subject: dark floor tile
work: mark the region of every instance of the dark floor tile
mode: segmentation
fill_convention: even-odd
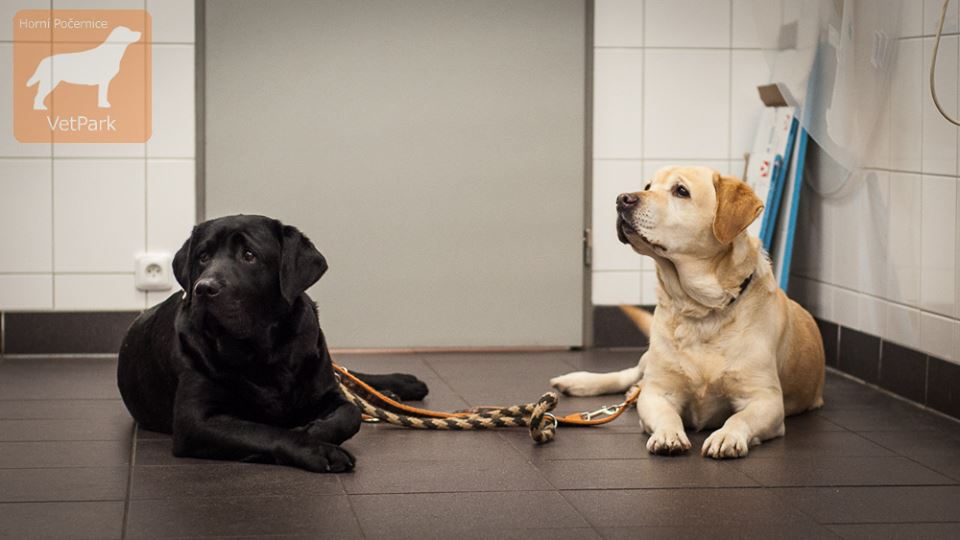
[[[952,431],[956,429],[953,422],[921,409],[913,405],[890,398],[887,402],[870,407],[843,409],[838,410],[826,407],[816,412],[832,422],[852,431],[863,432],[940,430]]]
[[[133,427],[132,419],[116,416],[108,419],[39,420],[35,419],[27,420],[0,420],[0,441],[65,441],[126,440],[130,438]]]
[[[182,458],[173,456],[172,451],[172,439],[169,438],[137,440],[136,451],[134,458],[135,465],[140,466],[167,466],[190,465],[214,465],[224,463],[224,461],[192,458]]]
[[[6,400],[55,399],[119,399],[119,393],[116,382],[116,358],[21,358],[15,359],[5,358],[0,365],[0,397]]]
[[[636,366],[642,355],[647,351],[646,347],[640,348],[608,349],[591,349],[579,351],[570,354],[563,359],[575,370],[602,372],[617,371]],[[561,373],[549,375],[553,377]]]
[[[350,495],[350,501],[367,538],[484,538],[499,537],[503,531],[522,529],[531,530],[589,528],[588,523],[555,491],[528,492],[440,493],[377,495]],[[548,537],[550,531],[536,536]]]
[[[819,328],[821,336],[823,340],[826,363],[827,366],[837,367],[839,359],[838,353],[839,339],[839,328],[836,324],[819,319],[815,319]]]
[[[960,522],[956,523],[916,523],[894,524],[890,523],[876,524],[830,525],[827,527],[844,539],[853,540],[865,540],[942,539],[953,539],[960,538]]]
[[[820,523],[854,523],[955,522],[960,514],[960,486],[907,486],[889,487],[851,487],[785,488],[772,491],[784,502],[810,516]]]
[[[754,524],[749,522],[733,525],[718,525],[694,527],[686,526],[669,526],[657,527],[647,526],[616,528],[598,528],[600,535],[606,540],[655,540],[659,539],[668,540],[702,540],[706,538],[725,538],[743,540],[749,539],[764,540],[791,540],[836,539],[836,535],[826,528],[811,522],[802,522],[785,525]]]
[[[42,420],[67,420],[72,419],[97,420],[132,419],[120,399],[51,400],[34,399],[22,400],[16,400],[0,399],[0,419],[17,420],[33,419]]]
[[[431,355],[425,358],[435,372],[471,405],[509,405],[535,401],[545,392],[550,391],[549,380],[552,376],[570,371],[571,367],[564,359],[564,353],[507,353],[491,354],[471,353],[452,355]]]
[[[818,457],[788,457],[773,459],[751,458],[735,461],[735,467],[764,486],[859,486],[874,485],[879,486],[902,485],[938,485],[955,483],[953,480],[905,458],[897,456],[891,457],[838,457],[825,455]]]
[[[148,466],[134,467],[131,498],[142,499],[177,498],[183,497],[196,498],[228,497],[241,495],[246,496],[308,496],[340,494],[344,493],[337,475],[317,474],[290,467],[274,465],[223,462],[205,466],[188,465],[178,466]]]
[[[828,432],[844,431],[844,428],[830,421],[826,418],[818,414],[814,411],[809,411],[798,415],[787,417],[785,421],[786,434],[802,434]]]
[[[906,457],[955,480],[960,482],[960,436],[952,435],[939,431],[919,431],[917,432],[882,432],[864,433],[863,436],[890,450]]]
[[[535,467],[517,455],[504,455],[500,461],[479,460],[451,461],[379,462],[375,460],[360,461],[352,474],[340,476],[347,494],[357,494],[493,491],[547,490],[552,488]]]
[[[121,537],[123,512],[123,501],[115,502],[68,502],[16,503],[0,504],[0,538],[21,539],[112,539]]]
[[[719,527],[747,523],[755,525],[777,525],[790,528],[798,524],[809,523],[809,519],[795,511],[764,489],[752,488],[721,488],[715,489],[602,490],[578,491],[563,491],[563,496],[595,527],[608,527],[613,528],[651,526]]]
[[[415,430],[387,425],[383,426],[364,426],[358,434],[344,443],[344,447],[351,451],[362,465],[368,462],[445,461],[502,461],[505,457],[517,459],[511,446],[494,431],[445,431]],[[525,435],[529,443],[533,444],[526,429],[513,430]]]
[[[657,457],[652,459],[616,460],[576,460],[539,462],[536,466],[556,489],[620,489],[718,487],[749,487],[758,485],[755,481],[740,472],[729,463],[704,459],[697,455],[696,459]]]
[[[956,418],[960,418],[960,365],[948,362],[929,356],[927,388],[927,406]]]
[[[141,427],[138,427],[136,436],[138,441],[155,440],[171,440],[171,434],[146,430]]]
[[[882,345],[880,366],[879,385],[892,392],[918,403],[924,403],[926,388],[927,357],[921,352],[901,346],[891,342],[884,341]]]
[[[126,538],[194,537],[218,536],[313,535],[334,538],[358,538],[362,536],[346,496],[332,495],[309,497],[227,497],[132,500],[129,505]]]
[[[849,377],[841,372],[834,372],[827,370],[824,392],[825,409],[834,410],[871,407],[897,401],[897,400],[877,389],[871,387]]]
[[[561,428],[552,442],[540,445],[534,444],[526,430],[504,430],[499,433],[524,457],[535,462],[549,460],[610,459],[644,459],[650,457],[645,447],[647,436],[641,433],[632,433],[614,432],[604,428]]]
[[[839,352],[839,369],[863,380],[873,383],[877,383],[879,372],[880,338],[844,327],[840,331]]]
[[[0,442],[0,468],[47,468],[70,467],[107,467],[127,465],[131,444],[129,440],[121,441],[57,441],[35,442]]]
[[[126,492],[128,475],[128,467],[110,467],[105,468],[13,469],[0,469],[0,502],[76,501],[123,500]]]
[[[855,433],[847,431],[809,431],[791,430],[788,423],[787,434],[783,437],[767,441],[760,445],[750,449],[749,457],[766,458],[825,458],[859,456],[893,456],[894,453],[871,441]]]
[[[4,350],[5,354],[69,354],[116,353],[127,329],[139,313],[138,311],[109,312],[59,312],[29,312],[5,314],[5,336]]]
[[[450,411],[465,408],[469,406],[450,386],[439,377],[419,355],[409,354],[344,354],[335,356],[336,361],[349,369],[364,373],[379,374],[399,372],[413,374],[428,384],[429,393],[424,401],[411,404],[420,407],[444,411]]]

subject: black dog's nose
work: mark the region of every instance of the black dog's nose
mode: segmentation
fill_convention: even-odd
[[[617,198],[617,206],[618,210],[622,210],[630,208],[634,206],[638,203],[639,199],[637,196],[631,193],[621,193]]]
[[[216,297],[220,292],[222,287],[214,278],[204,278],[197,281],[194,288],[195,294],[199,296]]]

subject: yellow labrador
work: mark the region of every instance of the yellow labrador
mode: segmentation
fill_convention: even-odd
[[[759,240],[744,231],[763,209],[762,203],[745,183],[703,167],[672,167],[661,169],[643,191],[621,194],[617,200],[618,217],[617,232],[621,241],[656,261],[659,284],[658,302],[650,330],[650,347],[634,368],[612,373],[573,372],[550,380],[553,386],[568,394],[582,396],[626,391],[633,384],[643,384],[637,406],[641,424],[648,434],[647,449],[655,454],[676,454],[691,449],[683,426],[697,430],[721,426],[705,440],[701,454],[715,458],[745,457],[750,446],[785,434],[784,417],[823,406],[824,354],[820,333],[811,315],[780,291]]]

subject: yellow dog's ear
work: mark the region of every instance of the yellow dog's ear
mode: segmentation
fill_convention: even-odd
[[[764,205],[747,184],[735,178],[714,173],[713,179],[718,203],[713,228],[714,235],[721,244],[727,244],[731,242],[758,217],[763,209]]]

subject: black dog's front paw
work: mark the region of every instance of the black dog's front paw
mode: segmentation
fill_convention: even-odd
[[[296,451],[292,457],[293,465],[315,473],[339,473],[351,471],[355,466],[355,458],[347,451],[341,447],[326,443],[322,443],[315,446],[302,447]]]
[[[387,376],[392,379],[391,385],[386,389],[394,393],[404,401],[421,401],[428,395],[429,391],[428,385],[413,375],[397,373]]]

